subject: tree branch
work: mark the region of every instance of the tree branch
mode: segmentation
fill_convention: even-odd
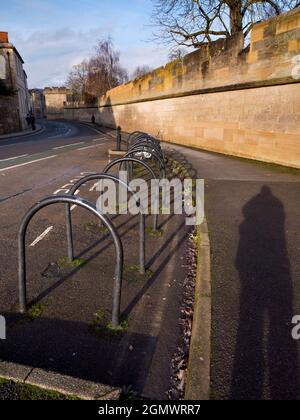
[[[244,16],[247,11],[252,5],[260,3],[267,3],[271,5],[274,9],[277,15],[281,14],[281,10],[278,4],[274,3],[276,2],[272,0],[247,0],[247,1],[242,11],[242,15]]]

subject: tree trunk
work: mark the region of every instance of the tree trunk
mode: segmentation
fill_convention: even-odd
[[[229,1],[228,5],[230,9],[230,21],[231,35],[233,35],[243,30],[243,22],[242,9],[242,5],[240,0],[234,0],[230,2]]]

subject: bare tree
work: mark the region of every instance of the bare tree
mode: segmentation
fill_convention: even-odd
[[[85,60],[79,64],[74,66],[70,72],[67,79],[66,85],[71,91],[73,96],[73,100],[83,101],[85,99],[86,89],[88,78],[88,62]]]
[[[106,91],[123,83],[128,80],[127,71],[121,66],[119,53],[115,50],[112,42],[110,38],[99,41],[95,48],[95,51],[89,60],[85,60],[81,63],[73,67],[68,76],[66,86],[71,90],[73,99],[75,101],[84,101],[89,103],[93,102],[96,98],[106,93]]]
[[[91,95],[98,97],[104,94],[109,90],[127,81],[128,77],[127,71],[120,65],[120,56],[119,52],[115,51],[113,44],[110,38],[100,41],[95,48],[95,53],[88,62],[88,69],[87,92]]]
[[[186,49],[180,48],[179,49],[176,45],[175,47],[171,49],[169,54],[168,57],[170,61],[180,60],[182,61],[184,57],[187,52]]]
[[[177,45],[198,48],[220,37],[228,37],[242,31],[246,37],[255,23],[293,8],[299,0],[187,0],[153,0],[153,7],[152,23],[157,29],[155,34],[155,39],[160,42],[164,42],[169,45]]]
[[[147,65],[142,65],[144,66],[139,66],[133,71],[132,75],[132,79],[135,79],[143,76],[152,71],[152,69],[151,67]]]

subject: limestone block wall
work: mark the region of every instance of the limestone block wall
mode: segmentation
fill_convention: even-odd
[[[297,64],[300,53],[300,7],[288,13],[256,25],[252,31],[250,45],[244,49],[242,36],[217,41],[212,47],[199,50],[188,55],[181,61],[175,61],[140,78],[111,90],[103,97],[99,99],[99,107],[92,109],[65,109],[66,117],[76,119],[85,119],[94,113],[98,121],[104,125],[115,126],[119,125],[127,132],[138,130],[145,131],[158,136],[163,140],[223,153],[291,166],[300,168],[300,68]]]
[[[23,128],[20,125],[20,120],[18,112],[18,100],[16,95],[12,96],[0,96],[0,135],[19,131]]]
[[[164,140],[208,150],[300,168],[300,84],[292,84],[238,91],[218,92],[205,95],[200,95],[109,107],[103,108],[100,114],[102,122],[110,126],[120,125],[124,130],[131,132],[138,129],[152,134]]]
[[[45,88],[43,92],[45,100],[46,111],[46,115],[47,119],[51,120],[58,119],[64,119],[64,106],[67,101],[67,95],[69,94],[69,90],[63,87],[59,88],[53,87],[55,88]]]

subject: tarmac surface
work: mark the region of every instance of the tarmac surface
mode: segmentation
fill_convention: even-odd
[[[300,171],[267,164],[174,146],[171,147],[183,153],[198,173],[198,178],[204,178],[206,183],[205,202],[212,256],[212,341],[211,370],[211,399],[300,399],[300,340],[296,341],[292,337],[292,318],[300,313],[300,176]]]
[[[160,236],[147,235],[146,248],[147,273],[143,277],[137,273],[138,255],[138,216],[112,216],[112,220],[118,230],[124,247],[125,267],[122,291],[122,304],[123,330],[115,335],[108,328],[111,318],[113,282],[115,263],[115,253],[112,240],[94,218],[78,207],[72,212],[75,252],[78,266],[69,266],[66,261],[66,241],[63,205],[56,205],[42,210],[30,223],[26,240],[28,297],[31,305],[29,316],[18,315],[17,266],[17,233],[21,218],[32,205],[49,195],[64,195],[76,180],[91,172],[101,172],[108,162],[108,150],[115,146],[110,136],[83,125],[64,122],[49,122],[41,135],[0,144],[1,226],[0,251],[1,259],[0,272],[1,278],[0,313],[5,316],[7,323],[7,341],[0,341],[0,359],[124,388],[125,392],[134,392],[148,398],[166,399],[171,379],[171,360],[180,337],[179,319],[182,294],[182,282],[186,273],[185,264],[186,251],[189,246],[188,233],[183,216],[159,216]],[[79,195],[95,203],[98,196],[93,183],[81,187]],[[152,219],[149,215],[146,221],[147,227],[152,227]]]

